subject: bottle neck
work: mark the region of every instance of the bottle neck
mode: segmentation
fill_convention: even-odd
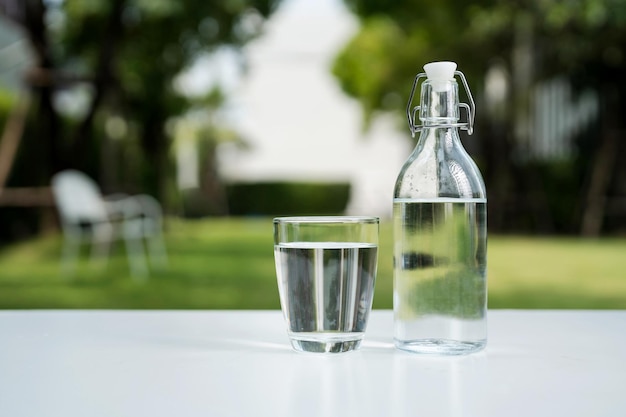
[[[463,148],[457,127],[444,123],[436,123],[434,124],[425,124],[421,130],[420,135],[413,153],[415,155],[423,151],[437,152],[442,151],[446,154],[449,152],[455,152]]]
[[[429,127],[440,127],[457,125],[460,118],[458,91],[458,85],[455,80],[441,81],[435,81],[427,80],[422,84],[419,117],[424,128]]]
[[[425,149],[440,149],[444,151],[458,147],[462,147],[458,130],[458,123],[460,116],[458,93],[458,86],[455,80],[443,81],[433,81],[427,80],[422,84],[421,95],[421,103],[419,117],[422,123],[421,133],[416,148],[417,153]]]

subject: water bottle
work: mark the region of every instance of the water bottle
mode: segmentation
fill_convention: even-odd
[[[407,115],[412,136],[420,132],[416,147],[402,168],[395,184],[393,206],[394,262],[394,342],[398,349],[424,354],[457,355],[480,351],[487,343],[487,297],[486,264],[487,241],[486,220],[487,203],[485,186],[479,170],[462,145],[459,134],[459,128],[472,134],[475,106],[466,79],[453,62],[433,62],[424,66],[425,73],[418,74],[415,79],[407,108]],[[470,104],[459,102],[457,76],[463,82]],[[421,85],[420,104],[412,108],[413,97],[420,80],[425,78]],[[461,121],[461,113],[467,116],[467,121]],[[417,116],[422,124],[416,124]]]

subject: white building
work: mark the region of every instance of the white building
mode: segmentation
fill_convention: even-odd
[[[332,58],[358,28],[358,22],[339,0],[287,0],[265,25],[265,34],[245,47],[245,52],[249,60],[249,73],[234,93],[233,107],[237,109],[237,128],[251,147],[246,151],[227,145],[218,152],[220,175],[227,181],[248,181],[281,180],[351,182],[352,197],[347,210],[348,214],[366,214],[387,217],[391,214],[393,188],[396,176],[411,151],[408,128],[406,132],[399,132],[389,120],[380,119],[375,121],[370,131],[363,134],[361,110],[357,102],[344,95],[331,73]]]

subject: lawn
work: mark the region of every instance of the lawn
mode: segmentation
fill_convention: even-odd
[[[83,257],[74,276],[66,278],[60,274],[59,262],[62,239],[59,235],[51,235],[0,250],[0,308],[69,308],[146,309],[279,309],[279,304],[274,269],[271,219],[230,219],[189,220],[168,219],[166,237],[170,263],[165,269],[153,270],[147,281],[130,277],[122,243],[115,246],[108,266],[92,265]],[[616,238],[595,240],[571,238],[545,238],[490,236],[488,260],[489,308],[591,308],[626,309],[626,238]],[[379,267],[374,304],[374,308],[392,308],[392,280],[391,233],[389,224],[382,224]]]

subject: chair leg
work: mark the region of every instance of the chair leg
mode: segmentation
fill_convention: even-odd
[[[148,275],[148,269],[146,263],[142,239],[141,236],[141,219],[137,218],[138,219],[129,219],[124,221],[123,229],[129,265],[133,277],[140,278],[146,278]]]
[[[103,267],[107,266],[110,250],[111,242],[113,239],[113,232],[114,232],[112,224],[108,223],[101,223],[93,226],[92,235],[91,262],[93,265],[101,261]]]
[[[169,263],[166,249],[163,237],[161,233],[157,233],[149,238],[147,242],[150,250],[150,257],[153,265],[159,267],[166,267]]]
[[[64,230],[64,240],[60,267],[62,275],[67,277],[71,276],[75,273],[78,252],[82,238],[82,233],[79,228],[65,227]]]
[[[162,228],[160,220],[159,218],[143,217],[143,230],[146,237],[146,242],[149,252],[151,264],[155,267],[164,267],[168,265],[168,260],[167,253],[161,229]]]

